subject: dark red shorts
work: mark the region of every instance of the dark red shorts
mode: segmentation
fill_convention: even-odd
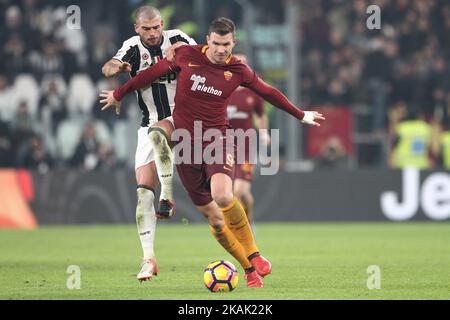
[[[223,147],[222,159],[216,163],[209,164],[204,161],[201,164],[187,163],[176,164],[177,170],[183,185],[192,201],[197,206],[205,206],[213,201],[211,193],[210,182],[212,176],[217,173],[222,173],[227,175],[234,181],[235,169],[235,148],[233,143],[231,148],[227,149],[225,143]],[[227,153],[227,150],[233,150],[233,153]]]
[[[211,196],[210,181],[212,176],[217,173],[223,173],[229,176],[233,181],[234,177],[234,165],[229,169],[230,167],[219,164],[178,164],[176,167],[181,180],[187,192],[193,203],[197,206],[203,206],[208,204],[213,201],[212,194]]]
[[[235,179],[241,179],[250,182],[252,182],[254,175],[255,168],[256,166],[247,162],[246,162],[242,164],[236,164],[235,169]]]

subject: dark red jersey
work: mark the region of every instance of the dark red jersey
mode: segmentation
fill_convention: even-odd
[[[231,96],[228,103],[228,118],[230,126],[235,129],[239,128],[245,130],[253,128],[253,115],[256,114],[261,117],[264,113],[264,100],[252,91],[248,89],[243,87],[238,87]]]
[[[206,57],[205,53],[208,48],[207,46],[197,46],[185,45],[176,49],[175,61],[171,64],[165,59],[142,72],[114,91],[114,96],[119,102],[126,94],[149,85],[170,71],[178,71],[174,113],[173,117],[176,129],[187,129],[194,139],[194,121],[202,121],[203,132],[210,128],[217,128],[223,132],[228,128],[227,111],[228,100],[236,88],[240,86],[248,87],[273,105],[286,111],[299,119],[303,119],[304,113],[290,102],[283,94],[260,79],[253,70],[231,55],[224,64],[214,64]]]
[[[226,64],[220,65],[214,64],[208,59],[204,53],[208,47],[194,46],[184,46],[177,50],[176,57],[173,67],[179,70],[177,89],[175,99],[175,105],[180,107],[174,110],[173,117],[176,128],[184,128],[190,131],[193,127],[193,122],[198,120],[202,121],[203,130],[211,128],[216,128],[224,132],[228,127],[227,107],[229,98],[236,88],[242,84],[247,85],[251,85],[257,78],[254,72],[238,60],[231,57]]]

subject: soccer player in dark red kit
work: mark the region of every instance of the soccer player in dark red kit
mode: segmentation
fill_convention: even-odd
[[[230,126],[234,129],[240,129],[244,139],[244,143],[243,148],[238,148],[241,153],[238,157],[235,167],[235,173],[233,189],[235,195],[240,201],[243,206],[252,227],[253,234],[255,235],[255,231],[253,213],[254,198],[251,189],[251,184],[253,180],[256,164],[257,141],[251,138],[256,138],[256,134],[251,133],[247,136],[245,133],[257,127],[259,134],[260,142],[266,145],[270,144],[270,136],[268,133],[268,118],[264,108],[264,100],[250,89],[241,86],[236,89],[229,99],[228,106],[228,118]],[[242,54],[235,54],[236,58],[247,64],[246,56]],[[239,157],[243,157],[243,162]]]
[[[246,65],[232,56],[231,52],[235,44],[235,25],[230,19],[218,18],[211,23],[208,33],[206,46],[197,46],[185,45],[176,49],[174,62],[170,62],[164,59],[135,77],[119,88],[113,91],[102,91],[100,103],[105,103],[102,110],[112,107],[120,107],[120,102],[124,96],[140,88],[146,87],[168,72],[173,71],[178,72],[174,111],[173,116],[175,128],[189,132],[194,150],[198,139],[202,140],[200,145],[204,150],[211,142],[203,141],[203,133],[212,128],[220,131],[223,149],[221,163],[210,163],[202,159],[200,164],[190,162],[177,164],[177,171],[188,194],[197,208],[207,219],[214,237],[243,267],[248,287],[263,287],[262,277],[271,273],[271,263],[261,256],[257,247],[244,209],[233,193],[234,163],[235,154],[228,152],[230,144],[234,146],[234,137],[225,135],[228,127],[227,110],[228,99],[235,89],[241,85],[249,88],[276,107],[284,110],[304,123],[319,126],[318,120],[324,120],[323,114],[312,111],[302,111],[294,105],[280,92],[263,81]],[[202,120],[202,136],[195,135],[194,121]],[[157,138],[161,144],[167,145],[166,136],[161,131]],[[151,136],[152,131],[149,135],[150,139],[156,138]]]

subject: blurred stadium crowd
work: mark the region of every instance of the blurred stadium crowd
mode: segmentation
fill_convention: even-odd
[[[84,20],[82,29],[70,29],[66,27],[66,3],[59,1],[24,0],[20,1],[0,0],[0,24],[2,45],[0,56],[0,167],[17,167],[36,168],[43,172],[54,167],[75,167],[85,170],[107,170],[119,166],[133,166],[136,128],[139,124],[139,110],[133,99],[128,99],[121,116],[100,112],[97,96],[100,90],[119,86],[120,79],[104,79],[101,73],[101,65],[112,57],[125,39],[133,34],[131,12],[141,3],[137,1],[94,1],[97,10],[107,6],[110,13],[114,11],[124,18],[115,20],[115,25],[90,20],[91,28],[86,27]],[[302,105],[328,105],[349,107],[357,113],[366,110],[371,119],[364,126],[363,131],[385,140],[389,146],[395,145],[397,127],[402,121],[413,118],[430,126],[430,166],[439,166],[442,152],[441,135],[448,127],[450,111],[450,40],[450,2],[442,0],[353,0],[303,0],[300,33],[302,38],[301,55],[301,81]],[[252,1],[256,7],[259,2],[264,3],[265,23],[283,22],[281,3],[268,1]],[[379,31],[366,28],[367,8],[372,3],[380,6],[382,27]],[[242,25],[242,16],[236,7],[221,6],[214,15],[227,15],[236,20],[238,27]],[[185,3],[174,21],[180,23],[194,15],[186,11],[193,8]],[[391,164],[387,156],[380,161],[366,163],[384,166]],[[159,1],[160,6],[175,1]],[[201,43],[203,34],[194,36]]]
[[[432,134],[428,138],[426,149],[430,156],[429,166],[442,166],[442,132],[448,129],[450,110],[450,37],[450,2],[437,0],[395,0],[361,1],[305,1],[302,31],[303,35],[302,94],[304,102],[315,105],[331,104],[345,106],[352,106],[355,112],[368,107],[371,120],[364,123],[364,131],[371,133],[373,137],[386,140],[389,151],[382,161],[393,167],[391,154],[394,148],[399,123],[403,120],[417,120],[427,124]],[[364,22],[369,15],[365,12],[370,4],[376,4],[381,8],[381,30],[369,30]]]

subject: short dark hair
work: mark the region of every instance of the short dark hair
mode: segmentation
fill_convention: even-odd
[[[223,17],[219,17],[211,22],[211,23],[208,30],[208,35],[209,35],[213,32],[218,34],[222,36],[232,33],[233,37],[235,36],[235,25],[233,21],[227,18]]]
[[[151,6],[146,5],[138,8],[136,10],[134,14],[135,15],[135,19],[136,23],[139,19],[149,19],[149,20],[153,19],[157,17],[161,17],[160,11],[156,8]]]

